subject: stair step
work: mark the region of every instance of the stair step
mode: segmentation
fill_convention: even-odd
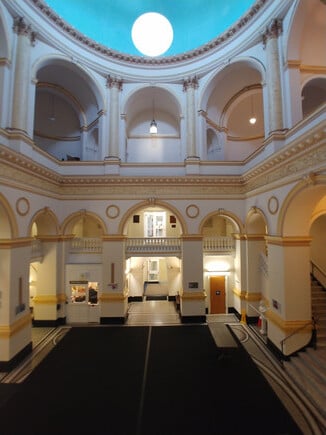
[[[316,356],[316,352],[314,349],[315,355],[310,352],[304,351],[299,353],[299,358],[300,360],[308,370],[306,371],[309,372],[310,370],[317,376],[315,376],[317,381],[319,378],[321,382],[324,383],[325,387],[325,395],[326,393],[326,367],[325,362]]]
[[[298,388],[302,390],[306,397],[308,397],[313,404],[318,408],[322,415],[326,418],[325,401],[325,396],[320,391],[318,384],[317,386],[313,383],[312,379],[302,372],[298,367],[294,365],[292,361],[294,357],[289,361],[284,361],[284,367],[287,373],[291,378]]]

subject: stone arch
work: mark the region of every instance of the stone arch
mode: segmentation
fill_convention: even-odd
[[[325,76],[314,76],[308,78],[304,83],[302,87],[301,95],[302,99],[302,108],[303,116],[305,117],[324,104],[326,100],[326,80]]]
[[[318,210],[323,207],[326,201],[326,177],[323,175],[318,176],[313,174],[309,174],[290,191],[284,201],[280,211],[277,227],[277,234],[284,237],[299,236],[308,236],[312,220],[312,216],[318,215]]]
[[[253,57],[241,57],[235,58],[231,61],[224,65],[217,71],[215,70],[207,82],[200,91],[199,96],[199,106],[204,110],[206,110],[208,103],[210,97],[213,92],[225,78],[230,70],[236,69],[241,70],[241,66],[245,66],[249,67],[253,70],[258,71],[261,77],[260,82],[264,82],[265,78],[266,71],[265,67],[262,62],[258,59]]]
[[[56,216],[52,210],[46,207],[36,212],[32,218],[29,226],[28,233],[32,237],[34,229],[33,228],[36,224],[36,229],[37,231],[35,235],[39,236],[50,235],[59,235],[59,227],[58,220]]]
[[[83,220],[86,221],[86,224],[92,224],[89,228],[90,233],[87,237],[103,236],[103,235],[107,234],[107,229],[105,224],[101,217],[94,213],[86,210],[80,210],[66,217],[62,224],[62,233],[66,235],[73,234],[74,228],[79,222]],[[82,229],[81,227],[81,231],[86,230],[86,228]],[[92,226],[95,225],[96,227]]]
[[[169,211],[178,218],[176,219],[180,224],[181,230],[181,234],[188,234],[187,228],[186,221],[178,210],[174,207],[167,203],[163,201],[154,201],[148,200],[139,203],[128,209],[128,210],[124,215],[121,220],[119,226],[119,234],[125,234],[126,228],[127,223],[130,218],[132,214],[136,213],[138,211],[143,210],[152,206],[160,207]]]
[[[16,217],[9,203],[5,197],[0,193],[0,239],[14,239],[18,237],[19,233]]]
[[[36,81],[34,121],[34,140],[36,145],[59,160],[96,160],[101,158],[101,149],[97,136],[92,136],[93,142],[88,139],[94,130],[99,127],[99,119],[105,111],[105,95],[94,75],[80,65],[64,56],[48,55],[37,60],[31,69]],[[92,143],[91,147],[85,145]],[[98,142],[93,141],[96,137]]]
[[[133,131],[136,121],[140,123],[143,121],[139,118],[139,114],[142,114],[147,125],[149,119],[150,119],[154,116],[157,122],[171,123],[176,133],[180,134],[180,120],[181,106],[179,101],[172,89],[160,86],[147,85],[149,86],[139,86],[131,91],[125,98],[122,111],[127,115],[126,128],[127,132]]]
[[[211,218],[215,217],[216,216],[224,218],[230,220],[235,227],[237,232],[239,233],[243,233],[243,225],[240,219],[233,213],[229,211],[223,209],[221,210],[217,210],[212,212],[206,215],[202,220],[199,225],[199,233],[202,234],[205,223]]]
[[[262,234],[266,235],[268,233],[267,226],[267,220],[265,215],[261,209],[254,206],[250,208],[247,215],[245,223],[245,230],[246,234]]]
[[[36,80],[38,71],[44,67],[53,65],[66,67],[73,72],[78,73],[91,89],[96,98],[98,110],[106,110],[105,102],[106,100],[104,91],[101,86],[91,72],[87,70],[84,66],[75,62],[71,61],[71,58],[65,56],[54,54],[49,54],[37,59],[32,68],[31,74]]]

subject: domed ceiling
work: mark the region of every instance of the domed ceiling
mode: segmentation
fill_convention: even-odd
[[[245,15],[246,11],[256,3],[254,0],[160,0],[66,0],[46,0],[45,3],[61,18],[84,35],[102,45],[121,53],[138,56],[172,56],[196,49],[216,38],[234,24],[240,18]],[[167,20],[172,28],[171,45],[163,48],[159,54],[146,53],[136,42],[132,35],[132,31],[135,21],[141,16],[150,12],[159,14]],[[150,23],[150,27],[146,30],[144,26],[140,27],[140,36],[143,40],[158,43],[162,43],[165,32],[158,24]]]

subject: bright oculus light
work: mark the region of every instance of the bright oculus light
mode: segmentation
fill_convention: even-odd
[[[132,28],[131,34],[134,45],[141,53],[147,56],[153,57],[161,55],[167,51],[171,45],[173,40],[173,29],[168,19],[159,13],[149,12],[138,17],[135,21]]]
[[[256,117],[252,116],[249,120],[250,124],[254,125],[255,124],[257,120]]]

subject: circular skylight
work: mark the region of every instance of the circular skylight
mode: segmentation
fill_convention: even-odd
[[[204,0],[146,0],[126,0],[122,1],[112,0],[43,0],[61,18],[84,35],[109,48],[129,55],[164,56],[174,56],[197,48],[213,40],[238,20],[258,0]],[[161,31],[151,18],[150,25],[155,33],[150,33],[145,29],[145,25],[141,24],[144,41],[139,44],[153,43],[158,51],[153,51],[143,47],[133,40],[132,29],[138,19],[148,13],[155,13],[166,18],[172,27],[167,31]],[[171,42],[167,49],[163,46],[159,55],[159,47],[163,42],[163,36],[167,36],[167,32],[172,32]],[[157,40],[159,32],[161,36]]]
[[[152,12],[151,12],[140,15],[135,21],[132,27],[131,36],[132,36],[132,40],[136,48],[144,55],[153,57],[162,55],[164,53],[170,48],[173,40],[173,29],[168,19],[164,16],[158,13]]]

